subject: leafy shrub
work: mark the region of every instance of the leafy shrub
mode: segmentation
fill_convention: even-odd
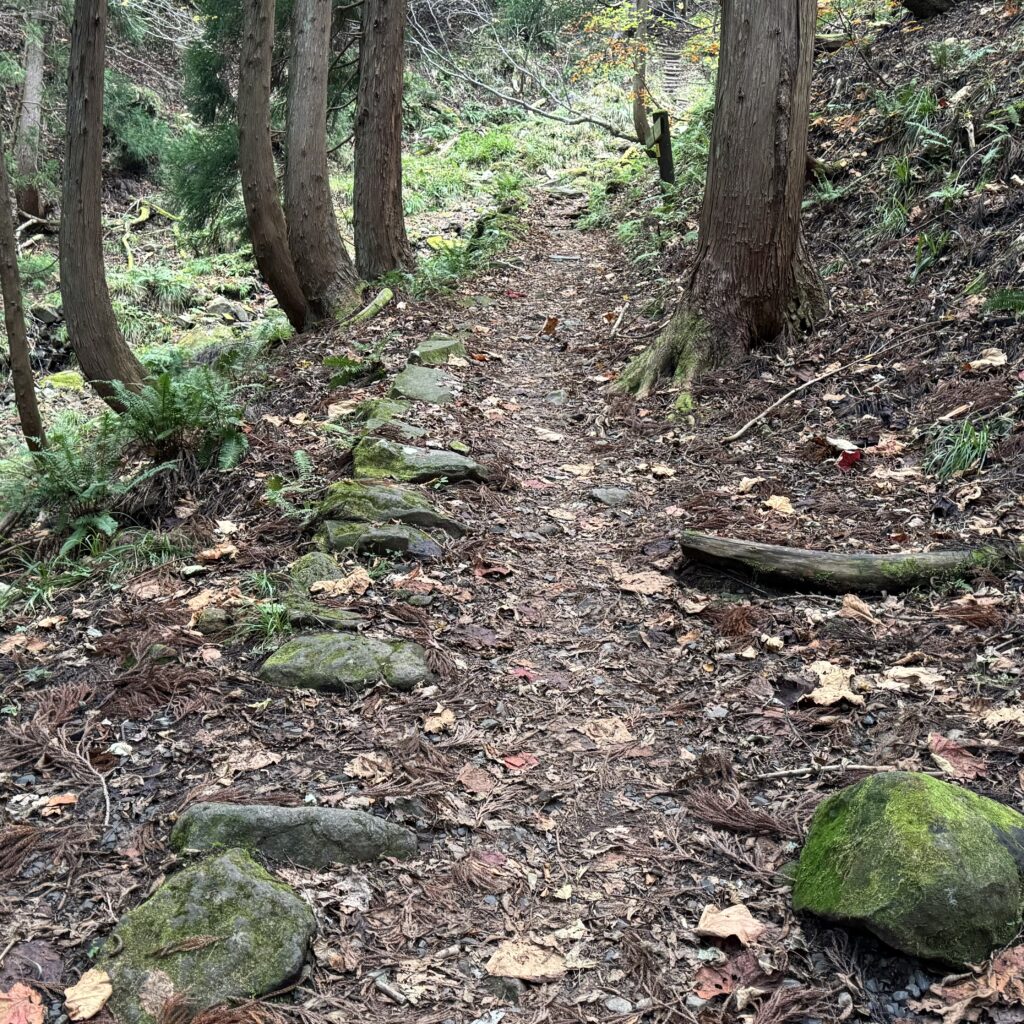
[[[52,518],[54,530],[61,535],[68,534],[60,553],[65,554],[93,535],[113,536],[118,524],[113,515],[140,484],[170,467],[166,464],[137,468],[127,467],[125,459],[125,435],[120,418],[110,412],[90,421],[70,411],[59,414],[47,430],[47,448],[34,456],[20,456],[5,463],[0,474],[0,507],[25,515],[45,513]]]
[[[121,171],[129,173],[144,173],[163,159],[170,137],[170,129],[163,115],[160,99],[152,91],[137,86],[118,72],[108,69],[105,76],[104,109],[104,127],[116,165]]]
[[[245,223],[244,208],[241,199],[238,175],[238,140],[237,123],[229,121],[206,128],[185,132],[169,145],[165,161],[165,183],[177,212],[181,215],[183,228],[192,231],[203,230],[241,232]]]
[[[118,381],[113,387],[123,407],[120,420],[126,434],[141,444],[158,460],[176,457],[185,452],[194,452],[201,467],[208,467],[216,463],[221,469],[230,469],[239,463],[247,450],[248,443],[242,430],[243,422],[242,408],[235,402],[235,388],[211,367],[201,366],[188,369],[179,374],[164,372],[147,382],[139,392],[131,392]]]

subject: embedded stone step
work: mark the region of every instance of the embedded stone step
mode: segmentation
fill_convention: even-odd
[[[419,344],[410,355],[411,362],[426,366],[438,366],[447,364],[450,357],[466,358],[467,354],[465,346],[460,339],[437,334]]]
[[[113,990],[108,1006],[122,1024],[155,1024],[169,999],[184,995],[194,1011],[266,994],[284,986],[301,972],[316,925],[309,906],[290,888],[276,880],[243,850],[233,849],[218,856],[208,858],[172,876],[149,899],[123,917],[101,952],[99,965],[109,973]]]
[[[425,650],[417,644],[398,640],[385,641],[367,637],[337,633],[301,635],[284,645],[265,662],[259,671],[259,676],[265,683],[285,687],[344,693],[362,691],[384,681],[395,689],[407,691],[435,678],[427,662]]]
[[[441,371],[422,366],[409,365],[397,375],[394,379],[389,397],[422,402],[435,405],[446,405],[454,401],[455,396],[450,387],[451,379]]]
[[[440,530],[457,539],[466,533],[466,526],[436,510],[423,495],[409,488],[387,483],[366,483],[351,478],[332,484],[317,510],[318,520],[377,524],[395,522],[429,530]]]
[[[444,479],[451,481],[472,480],[485,482],[488,478],[488,470],[471,458],[452,452],[405,445],[379,438],[364,438],[353,451],[355,477],[362,479],[393,479],[401,482],[420,483]]]
[[[358,555],[374,555],[382,557],[407,556],[424,561],[433,561],[442,558],[443,548],[428,534],[411,526],[400,524],[386,524],[378,526],[354,523],[326,521],[317,536],[317,543],[327,551],[351,551]]]
[[[311,806],[246,805],[205,802],[191,805],[176,822],[170,838],[172,848],[184,853],[204,852],[227,848],[238,848],[259,853],[272,860],[292,863],[312,868],[325,868],[335,863],[348,864],[368,863],[386,857],[405,859],[415,856],[417,848],[416,836],[411,830],[388,822],[364,811]]]

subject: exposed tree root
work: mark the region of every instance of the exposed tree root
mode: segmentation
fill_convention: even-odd
[[[629,393],[641,398],[647,397],[663,379],[671,376],[685,390],[703,363],[708,333],[707,325],[703,318],[691,310],[682,307],[675,315],[655,342],[631,360],[616,382],[615,390],[621,393]]]

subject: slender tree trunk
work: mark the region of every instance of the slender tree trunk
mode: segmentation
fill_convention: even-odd
[[[361,276],[371,280],[397,269],[410,269],[414,264],[413,253],[405,229],[402,190],[402,110],[405,60],[404,37],[408,0],[364,0],[359,67],[359,83],[355,132],[355,170],[354,221],[357,267]]]
[[[45,445],[45,434],[36,398],[23,310],[19,272],[17,243],[10,203],[11,194],[2,135],[0,138],[0,291],[4,304],[4,315],[17,410],[27,445],[32,452],[41,450]]]
[[[633,122],[638,141],[645,146],[651,136],[652,129],[647,110],[647,106],[650,96],[647,81],[648,61],[648,32],[647,16],[651,0],[635,0],[635,5],[638,23],[634,39],[636,50],[634,61],[633,92]]]
[[[270,125],[270,108],[275,17],[275,0],[244,0],[237,106],[239,133],[239,165],[248,225],[258,268],[277,299],[280,306],[296,330],[302,330],[306,322],[307,306],[289,249],[287,227],[278,189]]]
[[[646,395],[662,375],[673,372],[686,382],[702,368],[740,360],[753,348],[772,341],[785,331],[808,328],[826,304],[822,285],[803,244],[800,217],[804,182],[816,11],[816,0],[724,0],[715,112],[697,252],[688,296],[660,340],[626,368],[619,388]]]
[[[116,409],[117,405],[110,383],[118,381],[129,387],[139,387],[146,373],[123,339],[114,314],[105,277],[101,213],[104,63],[107,22],[107,0],[75,0],[69,63],[67,122],[60,237],[59,242],[60,287],[69,337],[83,373],[100,396]]]
[[[332,6],[331,0],[294,0],[288,89],[287,150],[284,196],[289,246],[311,319],[320,320],[358,304],[358,275],[340,233],[332,198],[327,156],[326,133]]]
[[[45,11],[43,3],[36,3],[29,10],[26,21],[24,82],[14,148],[15,162],[17,207],[30,217],[42,218],[43,214],[37,177],[38,171],[45,65]]]

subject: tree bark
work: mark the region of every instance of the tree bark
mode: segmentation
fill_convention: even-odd
[[[111,303],[105,275],[101,215],[104,63],[107,22],[107,0],[75,0],[69,63],[67,124],[59,250],[60,286],[69,339],[85,377],[103,399],[115,409],[118,405],[110,382],[122,382],[126,387],[139,388],[146,373],[122,337]]]
[[[647,15],[651,0],[635,0],[635,7],[638,20],[634,41],[636,48],[634,59],[633,94],[633,123],[637,138],[641,145],[646,145],[652,134],[652,128],[647,110],[649,95],[647,81],[648,59],[647,42],[648,36]]]
[[[415,259],[405,230],[402,190],[402,110],[405,58],[404,39],[408,0],[363,0],[362,35],[359,63],[359,83],[355,129],[355,168],[354,221],[357,269],[363,278],[371,280],[397,269],[411,269]]]
[[[275,18],[275,0],[243,0],[243,36],[241,42],[237,107],[239,134],[239,166],[248,225],[258,268],[293,327],[299,332],[304,328],[307,314],[307,305],[289,249],[287,227],[278,189],[270,124],[270,109]]]
[[[646,395],[662,375],[671,371],[686,382],[700,369],[741,360],[754,347],[772,341],[785,331],[807,329],[820,314],[825,303],[824,289],[803,244],[800,217],[804,183],[816,12],[816,0],[724,0],[714,120],[696,257],[687,298],[660,340],[630,365],[619,382],[622,389]]]
[[[340,234],[331,191],[327,154],[326,133],[332,5],[331,0],[294,0],[288,89],[287,150],[284,197],[289,247],[311,320],[321,320],[358,304],[358,275]]]
[[[29,450],[35,452],[45,447],[45,435],[35,391],[23,310],[18,261],[18,249],[10,203],[11,194],[2,135],[0,135],[0,291],[4,304],[4,315],[16,404],[21,425]]]
[[[29,10],[26,22],[24,82],[14,148],[16,178],[16,196],[18,209],[30,217],[43,218],[43,213],[38,182],[38,168],[45,66],[45,44],[44,4],[36,3]]]

